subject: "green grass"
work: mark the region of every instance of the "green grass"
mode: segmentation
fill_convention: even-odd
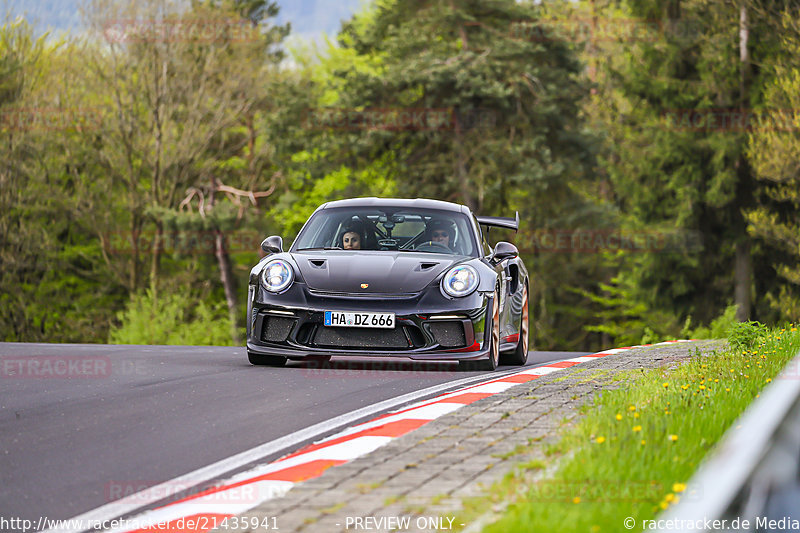
[[[640,525],[642,519],[650,519],[683,497],[692,497],[683,492],[685,485],[703,458],[737,418],[800,349],[800,331],[790,330],[754,330],[752,349],[701,354],[699,351],[673,371],[659,369],[629,373],[630,386],[603,392],[577,425],[549,450],[548,461],[561,460],[551,478],[527,483],[519,477],[501,482],[515,487],[494,487],[493,493],[518,495],[500,520],[484,529],[489,532],[521,531],[612,532],[623,531],[623,519],[632,515]]]

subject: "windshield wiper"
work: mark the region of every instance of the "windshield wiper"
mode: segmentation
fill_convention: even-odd
[[[343,248],[337,246],[335,247],[318,247],[304,248],[300,248],[296,251],[308,251],[329,250],[343,250]]]

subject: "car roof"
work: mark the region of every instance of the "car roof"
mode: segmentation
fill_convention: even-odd
[[[469,213],[469,209],[465,206],[449,202],[429,199],[407,199],[387,198],[367,197],[342,200],[332,201],[322,205],[319,209],[337,208],[344,207],[390,207],[432,209],[436,209],[446,211]]]

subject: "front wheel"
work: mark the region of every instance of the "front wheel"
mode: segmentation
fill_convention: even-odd
[[[287,361],[286,357],[272,355],[258,354],[248,350],[247,353],[249,362],[253,365],[260,366],[264,366],[281,367],[285,365]]]

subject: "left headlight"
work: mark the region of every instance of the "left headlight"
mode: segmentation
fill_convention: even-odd
[[[291,285],[294,279],[292,267],[285,261],[277,259],[267,263],[262,271],[261,277],[263,285],[268,291],[277,293],[282,291]]]
[[[453,268],[448,271],[442,280],[442,286],[445,293],[453,297],[462,297],[470,294],[478,287],[478,273],[472,266],[466,265],[461,265]]]

